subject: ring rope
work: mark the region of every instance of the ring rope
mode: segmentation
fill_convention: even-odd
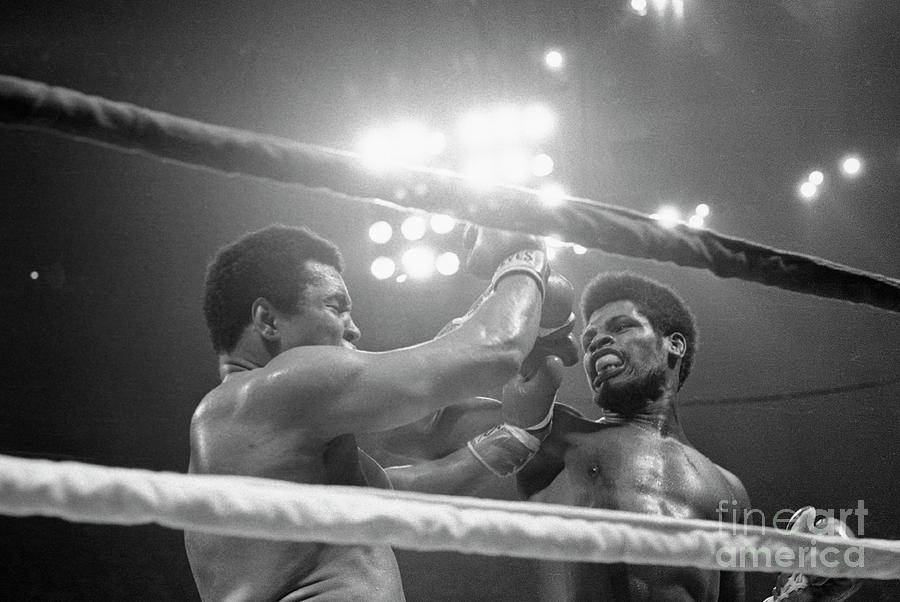
[[[893,378],[880,380],[852,383],[845,385],[769,394],[759,395],[710,398],[703,399],[699,398],[688,398],[678,402],[679,407],[686,407],[738,405],[751,405],[775,402],[782,402],[797,401],[803,399],[882,388],[900,385],[900,378]]]
[[[486,192],[470,189],[459,174],[444,170],[398,165],[389,178],[368,172],[357,154],[205,123],[15,77],[0,75],[0,124],[15,127],[38,128],[104,146],[141,153],[190,166],[313,188],[326,188],[343,197],[405,210],[412,208],[448,215],[489,227],[546,235],[563,233],[567,241],[621,255],[650,259],[709,270],[720,277],[741,279],[806,294],[864,304],[900,313],[900,280],[858,270],[819,258],[771,248],[714,232],[680,225],[668,230],[648,216],[630,209],[570,196],[565,204],[550,209],[540,202],[537,191],[513,185],[499,185]],[[425,181],[430,194],[408,196],[408,208],[382,199],[391,198],[398,183],[410,185]]]
[[[349,545],[389,545],[412,550],[457,552],[566,561],[692,566],[702,569],[775,572],[797,571],[831,577],[900,579],[900,541],[814,536],[775,529],[692,519],[680,519],[617,511],[390,491],[359,487],[298,484],[254,477],[184,474],[0,456],[0,513],[15,516],[50,516],[72,521],[124,525],[155,523],[168,527],[224,535],[280,540],[315,541]],[[803,557],[802,548],[831,551],[832,557]],[[859,562],[833,562],[854,553]],[[723,566],[723,562],[745,557],[749,560]],[[781,559],[777,562],[754,562],[753,558]]]

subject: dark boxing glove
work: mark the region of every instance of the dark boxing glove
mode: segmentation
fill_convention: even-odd
[[[524,273],[534,278],[544,296],[549,272],[549,265],[544,243],[540,237],[469,225],[464,235],[467,250],[466,265],[467,271],[477,277],[490,279],[494,288],[504,276],[515,273]]]
[[[547,281],[546,295],[542,307],[540,330],[532,350],[520,368],[520,374],[529,375],[545,356],[552,355],[559,357],[564,366],[572,366],[580,361],[579,347],[572,333],[575,321],[575,316],[572,309],[575,300],[574,289],[571,283],[559,273],[551,271]]]

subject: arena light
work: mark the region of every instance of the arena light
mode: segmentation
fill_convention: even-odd
[[[39,277],[40,276],[38,271],[31,271],[29,275],[32,280],[37,280]]]
[[[808,181],[816,186],[823,184],[824,180],[824,173],[818,170],[813,170],[808,176]]]
[[[361,138],[357,145],[357,149],[361,156],[364,165],[370,169],[379,172],[384,170],[391,160],[393,152],[391,141],[387,131],[382,128],[374,128],[367,131]]]
[[[799,188],[799,192],[800,196],[807,200],[812,200],[816,197],[818,190],[817,186],[810,181],[806,181],[801,184]]]
[[[460,265],[460,260],[457,254],[450,252],[439,254],[435,261],[435,266],[438,272],[443,275],[448,276],[452,275],[458,272]]]
[[[689,218],[688,223],[689,226],[696,229],[702,228],[704,225],[704,218],[698,214],[694,214]]]
[[[478,147],[486,145],[491,141],[492,135],[491,122],[490,118],[486,112],[481,110],[466,113],[459,121],[457,128],[458,135],[463,143],[470,147]]]
[[[452,231],[456,224],[455,219],[449,216],[440,214],[435,214],[430,217],[430,226],[433,231],[438,234],[446,234]]]
[[[670,206],[662,206],[658,212],[649,216],[658,221],[660,225],[666,228],[671,228],[681,222],[681,215],[677,208]]]
[[[587,250],[584,246],[578,244],[574,244],[572,245],[573,253],[577,255],[582,255],[586,254]]]
[[[553,160],[549,155],[541,153],[533,157],[531,164],[531,170],[533,175],[537,177],[544,177],[549,175],[553,172],[555,165]]]
[[[559,183],[548,183],[541,187],[539,191],[539,199],[546,205],[552,207],[562,204],[566,195],[565,189]]]
[[[710,208],[708,204],[702,203],[696,206],[695,210],[695,214],[703,218],[707,218],[710,214]]]
[[[529,175],[530,162],[526,153],[522,150],[508,150],[499,156],[499,169],[502,179],[509,182],[519,183],[527,179]]]
[[[860,174],[863,166],[861,159],[857,156],[853,155],[849,155],[842,159],[841,164],[841,170],[844,175],[848,177],[854,177]]]
[[[368,232],[370,239],[377,244],[383,244],[388,242],[392,237],[393,232],[390,224],[385,221],[378,221],[371,225]]]
[[[366,166],[376,171],[383,171],[392,163],[423,164],[430,158],[443,152],[446,143],[445,136],[441,133],[430,130],[421,124],[413,121],[406,121],[387,127],[372,128],[362,136],[358,144],[358,150]]]
[[[426,234],[426,224],[424,219],[419,216],[409,216],[401,223],[401,232],[407,240],[414,241],[421,239]]]
[[[647,13],[647,0],[631,0],[630,5],[633,10],[640,15],[644,17]]]
[[[413,247],[405,252],[402,256],[401,261],[405,271],[410,277],[418,279],[426,278],[432,274],[435,268],[435,260],[434,253],[429,249],[425,247]]]
[[[393,260],[387,257],[382,256],[374,259],[371,265],[371,272],[376,279],[383,280],[391,277],[395,271],[395,264]]]
[[[392,148],[390,149],[393,157],[399,161],[414,164],[423,164],[432,153],[431,142],[431,132],[421,124],[414,122],[404,122],[396,125],[391,129],[390,134]]]
[[[556,123],[556,116],[549,108],[541,104],[533,104],[526,107],[522,113],[522,128],[526,136],[533,139],[542,139],[547,137],[552,134]]]
[[[522,129],[522,113],[518,107],[510,104],[505,104],[496,107],[492,113],[492,125],[496,138],[503,141],[508,141],[515,140],[521,137]]]
[[[544,54],[544,63],[550,70],[558,70],[562,68],[564,63],[564,56],[559,50],[551,49]]]
[[[496,181],[496,176],[494,163],[492,159],[488,157],[479,157],[467,161],[463,170],[463,176],[466,182],[471,186],[479,190],[484,190],[493,185]]]
[[[433,156],[440,155],[445,150],[447,142],[446,139],[446,135],[440,132],[433,132],[429,134],[425,143],[426,152]]]

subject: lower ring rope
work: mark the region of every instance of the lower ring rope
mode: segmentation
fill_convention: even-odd
[[[690,566],[702,569],[775,572],[797,571],[831,577],[900,579],[900,541],[873,539],[846,539],[832,535],[813,536],[774,529],[692,519],[680,519],[616,511],[392,491],[343,486],[310,485],[250,477],[184,474],[0,456],[0,513],[15,516],[49,516],[80,522],[131,525],[155,523],[171,528],[242,537],[364,545],[385,544],[406,549],[426,551],[440,550],[564,561]],[[858,563],[816,561],[804,549],[829,549],[839,558],[853,557]]]

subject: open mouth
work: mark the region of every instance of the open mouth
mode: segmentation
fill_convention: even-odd
[[[592,357],[594,373],[593,383],[595,387],[624,370],[625,366],[624,360],[618,353],[607,350],[601,350]]]

